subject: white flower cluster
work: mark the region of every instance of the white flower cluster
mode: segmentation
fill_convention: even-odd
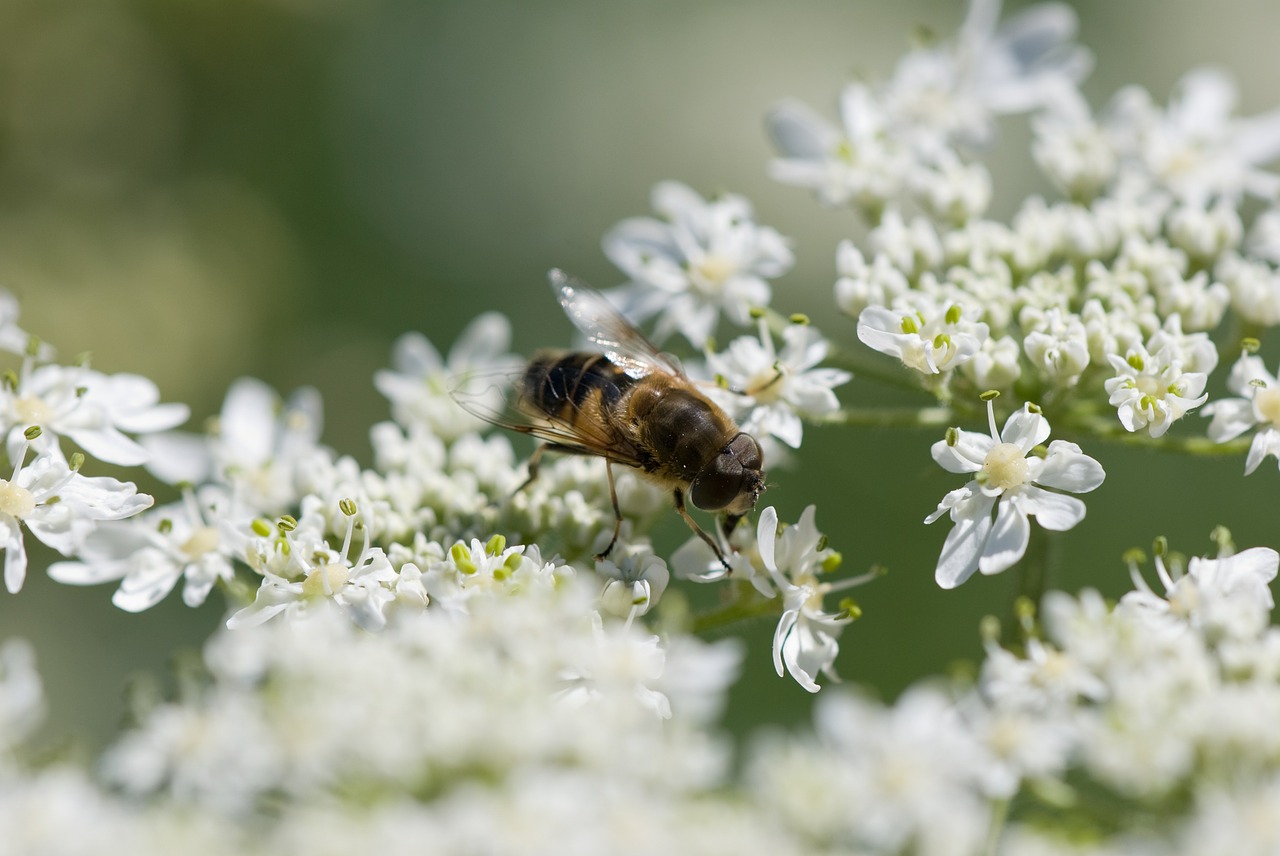
[[[12,852],[91,852],[107,839],[140,854],[171,852],[178,840],[188,853],[348,852],[372,846],[385,853],[533,854],[569,852],[799,854],[961,856],[1060,853],[1271,853],[1280,844],[1273,818],[1280,805],[1280,745],[1272,723],[1280,708],[1280,630],[1269,624],[1279,555],[1257,547],[1214,559],[1157,557],[1158,592],[1133,571],[1138,588],[1110,606],[1095,592],[1049,595],[1039,633],[1013,651],[991,641],[977,683],[917,684],[891,706],[838,690],[819,701],[813,732],[766,735],[748,746],[736,765],[731,741],[714,728],[742,654],[734,642],[705,643],[674,629],[664,642],[634,623],[599,620],[597,586],[565,564],[517,568],[512,585],[478,585],[462,611],[395,609],[381,633],[367,633],[329,610],[304,621],[274,621],[217,633],[205,650],[208,678],[176,701],[156,703],[103,755],[98,781],[63,763],[35,769],[18,760],[45,704],[29,648],[11,642],[0,650],[0,722],[8,750],[0,761],[0,812]],[[760,552],[774,585],[787,585],[778,566],[817,560],[808,514]],[[1098,822],[1098,805],[1131,811],[1143,821],[1129,826],[1113,811]],[[806,633],[803,613],[785,634]]]
[[[1186,75],[1165,107],[1137,88],[1123,89],[1095,116],[1076,87],[1089,67],[1087,54],[1072,42],[1074,13],[1059,4],[1036,5],[997,27],[997,2],[974,2],[957,37],[910,53],[882,86],[850,85],[841,100],[843,127],[836,129],[807,107],[784,103],[771,116],[778,180],[811,188],[828,204],[855,206],[873,225],[864,246],[845,241],[837,252],[836,302],[857,321],[858,339],[918,373],[919,384],[945,401],[967,401],[991,388],[1037,402],[1056,423],[1075,432],[1102,433],[1113,430],[1094,416],[1098,401],[1113,408],[1121,429],[1160,438],[1179,419],[1207,402],[1208,379],[1223,353],[1234,358],[1242,340],[1280,322],[1279,211],[1271,206],[1280,177],[1261,168],[1280,154],[1280,110],[1253,118],[1234,117],[1235,84],[1220,71],[1198,70]],[[990,180],[978,156],[999,114],[1030,112],[1035,161],[1063,198],[1028,197],[1008,223],[985,217]],[[1210,436],[1221,441],[1248,429],[1233,422],[1218,424]],[[1268,431],[1274,419],[1259,412],[1252,422]],[[1249,470],[1266,451],[1266,441],[1256,444]],[[1266,202],[1257,215],[1248,195]],[[1210,340],[1217,329],[1236,337]]]
[[[54,351],[18,327],[19,304],[7,291],[0,291],[0,350],[22,357],[18,368],[8,370],[0,380],[0,431],[3,435],[7,478],[0,478],[0,547],[4,552],[4,583],[10,593],[18,593],[25,581],[28,563],[24,531],[66,556],[76,553],[104,522],[128,518],[153,505],[152,497],[138,493],[135,485],[109,477],[89,477],[80,473],[88,454],[105,463],[132,466],[148,460],[147,450],[129,435],[168,430],[186,420],[189,410],[182,404],[159,404],[159,391],[151,380],[132,374],[105,375],[84,364],[62,365],[53,361]],[[83,449],[68,456],[62,446],[64,439]]]
[[[810,693],[835,680],[840,635],[861,611],[844,593],[876,575],[836,576],[844,557],[827,544],[812,504],[789,526],[770,505],[741,526],[735,513],[665,557],[648,537],[656,520],[673,520],[671,490],[582,454],[520,462],[509,437],[478,419],[565,440],[560,451],[608,451],[567,441],[592,412],[536,426],[507,415],[501,387],[521,375],[507,319],[489,311],[460,333],[446,357],[419,334],[404,336],[373,383],[390,400],[392,420],[373,426],[371,466],[322,445],[322,403],[313,389],[283,397],[256,379],[237,380],[205,433],[172,432],[188,415],[142,378],[62,365],[18,327],[16,303],[0,293],[0,347],[21,359],[0,385],[0,421],[12,477],[0,480],[0,540],[10,592],[26,575],[24,528],[65,555],[48,572],[65,584],[113,583],[118,608],[144,611],[176,590],[193,607],[220,589],[232,607],[206,652],[207,682],[143,712],[90,776],[62,762],[22,763],[44,702],[28,648],[0,646],[0,822],[13,852],[98,852],[104,839],[129,852],[641,853],[902,854],[1278,853],[1280,743],[1269,726],[1280,712],[1280,634],[1270,623],[1278,554],[1262,547],[1183,562],[1158,549],[1155,588],[1132,566],[1135,589],[1113,605],[1094,592],[1048,594],[1007,649],[990,633],[977,680],[919,683],[890,707],[853,693],[825,693],[812,732],[762,737],[737,757],[715,725],[742,656],[733,642],[703,643],[698,634],[761,615],[773,618],[772,664]],[[1225,396],[1205,406],[1208,442],[1235,443],[1252,431],[1245,472],[1280,454],[1280,383],[1257,354],[1264,329],[1280,323],[1280,180],[1262,168],[1280,151],[1280,114],[1233,118],[1234,86],[1221,72],[1193,71],[1165,106],[1130,88],[1095,115],[1077,90],[1090,64],[1067,6],[1043,3],[1001,23],[997,0],[973,0],[959,34],[908,53],[886,83],[846,88],[838,127],[797,103],[771,113],[775,177],[868,218],[867,240],[838,247],[835,298],[865,346],[901,361],[904,377],[940,402],[900,421],[917,426],[987,412],[987,433],[952,428],[931,449],[939,466],[966,479],[925,520],[952,520],[934,575],[944,589],[1022,563],[1037,525],[1056,533],[1076,527],[1105,471],[1070,438],[1142,434],[1157,447],[1174,445],[1173,424],[1205,404],[1222,353],[1233,359]],[[772,304],[793,261],[790,243],[734,194],[708,200],[679,182],[657,184],[652,216],[624,220],[604,237],[604,252],[628,278],[609,298],[662,343],[677,334],[694,349],[687,378],[759,443],[771,470],[802,445],[804,421],[859,422],[833,392],[852,377],[828,359],[878,370]],[[993,180],[979,156],[1000,115],[1030,113],[1034,159],[1061,198],[1028,197],[1007,224],[985,216]],[[176,492],[157,509],[129,483],[80,475],[85,453],[113,465],[144,466]],[[692,614],[671,577],[722,586],[718,606]],[[634,366],[609,329],[592,340],[635,382]],[[451,393],[473,378],[492,388],[464,409]],[[579,387],[608,397],[608,370]],[[1015,402],[999,428],[996,397]],[[717,344],[726,325],[748,330]]]

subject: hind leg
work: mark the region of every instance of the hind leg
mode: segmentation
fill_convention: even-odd
[[[622,517],[616,491],[615,481],[612,469],[612,462],[606,459],[606,469],[612,507],[615,513],[615,523],[611,539],[605,548],[593,558],[597,561],[602,561],[607,557],[615,545],[619,535]]]

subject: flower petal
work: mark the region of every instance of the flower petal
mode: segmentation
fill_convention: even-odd
[[[995,500],[979,494],[959,505],[953,511],[955,525],[944,543],[935,572],[935,578],[938,585],[945,589],[954,588],[968,579],[976,570],[992,525],[991,507]]]
[[[1022,506],[1021,497],[1015,494],[1005,496],[999,504],[994,525],[984,547],[978,566],[983,574],[995,574],[1007,569],[1023,557],[1029,541],[1030,527],[1026,512]]]
[[[1101,465],[1093,458],[1083,454],[1079,446],[1071,442],[1058,440],[1050,444],[1043,466],[1035,479],[1036,483],[1044,486],[1076,493],[1089,492],[1101,485],[1106,475]]]
[[[1086,507],[1083,501],[1075,497],[1043,490],[1034,486],[1026,486],[1022,495],[1022,506],[1027,514],[1034,515],[1040,526],[1051,531],[1065,531],[1075,526],[1085,517]]]

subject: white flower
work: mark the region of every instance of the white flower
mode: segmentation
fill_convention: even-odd
[[[744,336],[734,339],[723,353],[707,353],[708,368],[739,393],[726,400],[744,432],[760,438],[770,434],[793,448],[800,447],[803,430],[801,417],[816,418],[839,410],[839,403],[831,388],[847,382],[852,377],[848,372],[833,368],[815,368],[827,355],[829,343],[813,326],[793,323],[782,331],[783,349],[777,353],[766,323],[763,319],[759,323],[759,338]]]
[[[836,583],[819,581],[819,575],[833,568],[839,561],[832,551],[824,547],[825,539],[815,526],[815,505],[806,508],[797,524],[784,529],[780,537],[777,533],[778,521],[776,510],[771,506],[761,512],[757,529],[757,541],[760,557],[783,601],[783,612],[773,638],[773,658],[778,676],[788,673],[806,690],[816,693],[820,688],[815,679],[820,673],[833,680],[838,680],[833,664],[839,650],[837,639],[844,627],[855,617],[847,607],[835,612],[824,612],[822,603],[827,594],[867,582],[871,575],[849,578]]]
[[[1246,193],[1263,198],[1273,198],[1280,189],[1280,177],[1259,169],[1280,154],[1280,110],[1245,119],[1231,117],[1237,101],[1236,83],[1227,74],[1215,69],[1203,68],[1191,71],[1178,82],[1164,113],[1152,108],[1145,93],[1132,90],[1118,94],[1113,124],[1128,128],[1135,138],[1142,166],[1165,187],[1185,202],[1202,205],[1219,197],[1234,202]]]
[[[1233,253],[1226,253],[1219,260],[1213,271],[1229,290],[1231,307],[1243,320],[1260,326],[1269,327],[1280,323],[1280,274],[1267,263],[1245,259]]]
[[[767,306],[772,296],[767,280],[783,275],[794,264],[787,241],[774,229],[756,224],[750,204],[742,197],[730,194],[708,202],[686,185],[668,180],[653,187],[652,206],[664,219],[632,218],[618,224],[602,239],[606,256],[632,279],[628,285],[609,294],[622,313],[640,321],[657,315],[655,337],[660,340],[677,331],[697,347],[703,347],[713,334],[721,311],[738,326],[750,323],[750,309]]]
[[[49,576],[62,584],[91,585],[120,579],[120,585],[111,599],[116,606],[128,612],[140,612],[157,604],[184,578],[182,601],[191,608],[202,605],[216,581],[229,582],[234,575],[232,559],[243,554],[248,521],[219,510],[225,496],[203,505],[187,490],[183,502],[156,509],[145,515],[123,522],[104,524],[90,534],[78,551],[78,560],[53,563],[48,570]]]
[[[1268,624],[1275,604],[1268,585],[1276,578],[1280,557],[1274,549],[1255,547],[1230,556],[1214,559],[1194,557],[1189,560],[1185,574],[1171,574],[1161,555],[1155,557],[1156,572],[1164,590],[1163,595],[1154,592],[1137,571],[1136,565],[1130,568],[1136,590],[1125,595],[1120,602],[1124,607],[1135,610],[1157,623],[1187,624],[1198,629],[1213,641],[1225,637],[1255,638]]]
[[[840,693],[824,696],[815,709],[815,724],[821,756],[837,766],[839,787],[845,792],[843,838],[854,845],[843,852],[870,853],[922,853],[953,855],[977,853],[988,826],[988,809],[978,787],[988,775],[991,760],[943,691],[923,685],[908,689],[893,707]]]
[[[955,525],[945,541],[935,573],[939,586],[949,589],[960,585],[977,570],[989,575],[1005,570],[1024,556],[1030,535],[1029,516],[1033,514],[1043,528],[1058,532],[1072,528],[1086,516],[1083,501],[1054,491],[1088,492],[1099,486],[1106,476],[1097,460],[1083,454],[1076,444],[1060,440],[1050,443],[1046,457],[1026,456],[1051,435],[1048,421],[1028,404],[1011,414],[1002,431],[997,435],[993,405],[988,401],[990,435],[956,429],[952,438],[935,443],[931,451],[936,462],[951,473],[973,473],[975,478],[963,487],[950,493],[924,521],[930,524],[948,512]]]
[[[64,366],[48,364],[38,367],[25,366],[15,390],[6,386],[0,396],[0,408],[8,435],[8,448],[11,455],[26,442],[23,433],[32,426],[39,426],[43,433],[31,446],[39,451],[56,444],[60,435],[71,439],[87,453],[105,462],[129,466],[145,463],[150,458],[146,449],[123,432],[150,433],[171,429],[185,421],[190,413],[185,404],[160,404],[158,389],[150,379],[130,374],[106,375],[83,366]]]
[[[0,746],[5,750],[0,768],[7,768],[14,749],[34,733],[44,721],[46,708],[43,686],[36,668],[34,651],[29,643],[19,638],[8,638],[0,646]]]
[[[925,217],[915,217],[907,221],[896,207],[885,211],[878,224],[868,235],[868,243],[877,255],[884,255],[901,271],[914,275],[937,269],[944,260],[944,247],[935,225]]]
[[[259,625],[284,612],[297,621],[311,612],[333,606],[346,614],[354,623],[367,630],[380,630],[386,623],[385,609],[396,597],[394,587],[398,577],[383,549],[368,545],[369,526],[362,527],[366,538],[364,547],[354,561],[348,558],[355,519],[353,515],[347,517],[348,527],[342,550],[334,551],[317,533],[318,527],[311,518],[291,532],[284,533],[289,549],[279,551],[282,561],[281,574],[262,568],[264,579],[257,592],[253,603],[233,614],[226,623],[230,629]]]
[[[836,263],[838,278],[834,288],[835,300],[840,309],[854,318],[869,305],[891,305],[894,300],[910,290],[910,284],[905,275],[883,254],[876,254],[871,264],[867,264],[862,254],[852,241],[844,240],[838,245]]]
[[[445,360],[424,335],[416,332],[406,333],[396,341],[392,355],[392,368],[376,371],[374,378],[375,387],[390,400],[394,419],[405,428],[424,427],[443,440],[452,440],[481,426],[482,422],[459,406],[451,397],[451,392],[469,381],[488,376],[500,382],[504,374],[517,370],[520,365],[519,359],[508,352],[511,338],[511,327],[506,317],[498,312],[487,312],[478,316],[461,332]]]
[[[654,553],[647,544],[630,544],[616,543],[608,558],[595,563],[595,572],[607,580],[601,596],[601,603],[606,611],[629,620],[646,613],[659,601],[669,581],[670,575],[666,562]]]
[[[1267,261],[1273,264],[1280,263],[1280,208],[1271,207],[1259,215],[1252,224],[1246,246],[1250,255]]]
[[[153,497],[137,493],[136,485],[107,477],[86,477],[71,467],[56,449],[52,448],[35,457],[30,463],[21,463],[26,455],[26,448],[18,450],[19,465],[10,480],[0,479],[0,546],[5,552],[4,576],[6,588],[12,593],[18,592],[26,579],[27,558],[22,532],[23,525],[43,543],[66,555],[74,554],[99,521],[117,520],[134,515],[152,505]]]
[[[1188,412],[1204,403],[1208,396],[1203,392],[1207,379],[1206,373],[1186,370],[1179,349],[1171,345],[1165,345],[1153,355],[1143,346],[1131,347],[1123,358],[1113,353],[1107,356],[1116,375],[1103,383],[1111,405],[1116,407],[1120,422],[1127,431],[1135,432],[1145,428],[1154,439],[1162,436],[1172,424]]]
[[[1090,361],[1086,329],[1079,316],[1054,307],[1043,313],[1038,313],[1034,321],[1029,323],[1029,311],[1024,311],[1020,316],[1024,328],[1029,328],[1025,336],[1023,346],[1029,360],[1039,371],[1053,383],[1064,386],[1073,384],[1088,365]]]
[[[144,444],[152,456],[146,467],[159,478],[171,484],[185,482],[198,485],[210,481],[227,486],[236,502],[241,503],[251,512],[273,517],[294,507],[301,496],[304,477],[315,468],[318,460],[330,458],[331,453],[318,444],[322,427],[322,405],[318,394],[312,387],[298,389],[283,404],[278,394],[263,382],[252,378],[239,378],[229,387],[219,417],[208,435],[171,432],[145,437]]]
[[[871,212],[877,212],[901,193],[911,160],[906,148],[886,134],[884,113],[869,88],[861,84],[851,84],[842,91],[839,104],[842,123],[840,130],[806,105],[790,100],[771,109],[766,120],[768,133],[781,156],[770,163],[770,176],[780,183],[812,189],[822,204],[833,207],[853,204]]]
[[[1094,121],[1087,101],[1075,90],[1066,90],[1053,100],[1046,110],[1034,117],[1030,125],[1033,133],[1032,153],[1037,165],[1053,183],[1074,199],[1090,199],[1105,187],[1115,175],[1119,160],[1115,145],[1102,128]]]
[[[1267,456],[1275,456],[1280,461],[1280,384],[1275,376],[1267,371],[1261,358],[1251,354],[1242,354],[1232,368],[1227,380],[1228,389],[1241,397],[1219,399],[1206,406],[1202,414],[1213,417],[1207,435],[1216,442],[1227,442],[1256,427],[1260,429],[1254,435],[1245,463],[1245,475],[1251,474]]]
[[[1062,90],[1073,90],[1093,65],[1089,52],[1073,43],[1077,24],[1074,12],[1060,3],[1043,3],[1028,8],[999,25],[1000,0],[971,0],[966,17],[954,40],[911,52],[902,58],[885,88],[884,103],[896,134],[911,141],[918,151],[933,152],[957,143],[979,145],[989,140],[995,115],[1028,111],[1053,100]]]
[[[18,326],[20,311],[19,303],[15,296],[6,289],[0,289],[0,349],[15,354],[29,354],[33,345],[32,337]],[[37,343],[35,356],[41,359],[53,359],[53,349],[47,344]]]
[[[922,294],[912,294],[897,301],[892,309],[881,306],[869,306],[859,314],[857,330],[859,340],[873,349],[900,359],[904,365],[923,374],[937,374],[945,372],[973,358],[979,351],[988,334],[988,326],[985,322],[969,320],[957,303],[941,304]]]
[[[1211,261],[1226,252],[1238,248],[1242,240],[1244,228],[1239,212],[1227,200],[1219,200],[1209,207],[1198,205],[1184,205],[1174,208],[1168,215],[1166,228],[1172,242],[1187,253],[1192,258],[1203,261]]]

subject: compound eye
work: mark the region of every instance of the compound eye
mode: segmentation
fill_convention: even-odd
[[[743,469],[738,460],[726,451],[718,455],[699,475],[693,482],[690,497],[695,506],[706,511],[717,511],[730,505],[739,495],[743,481]]]
[[[760,470],[763,465],[763,454],[756,440],[746,433],[739,433],[730,443],[727,450],[732,455],[741,463],[744,468],[751,470]]]

